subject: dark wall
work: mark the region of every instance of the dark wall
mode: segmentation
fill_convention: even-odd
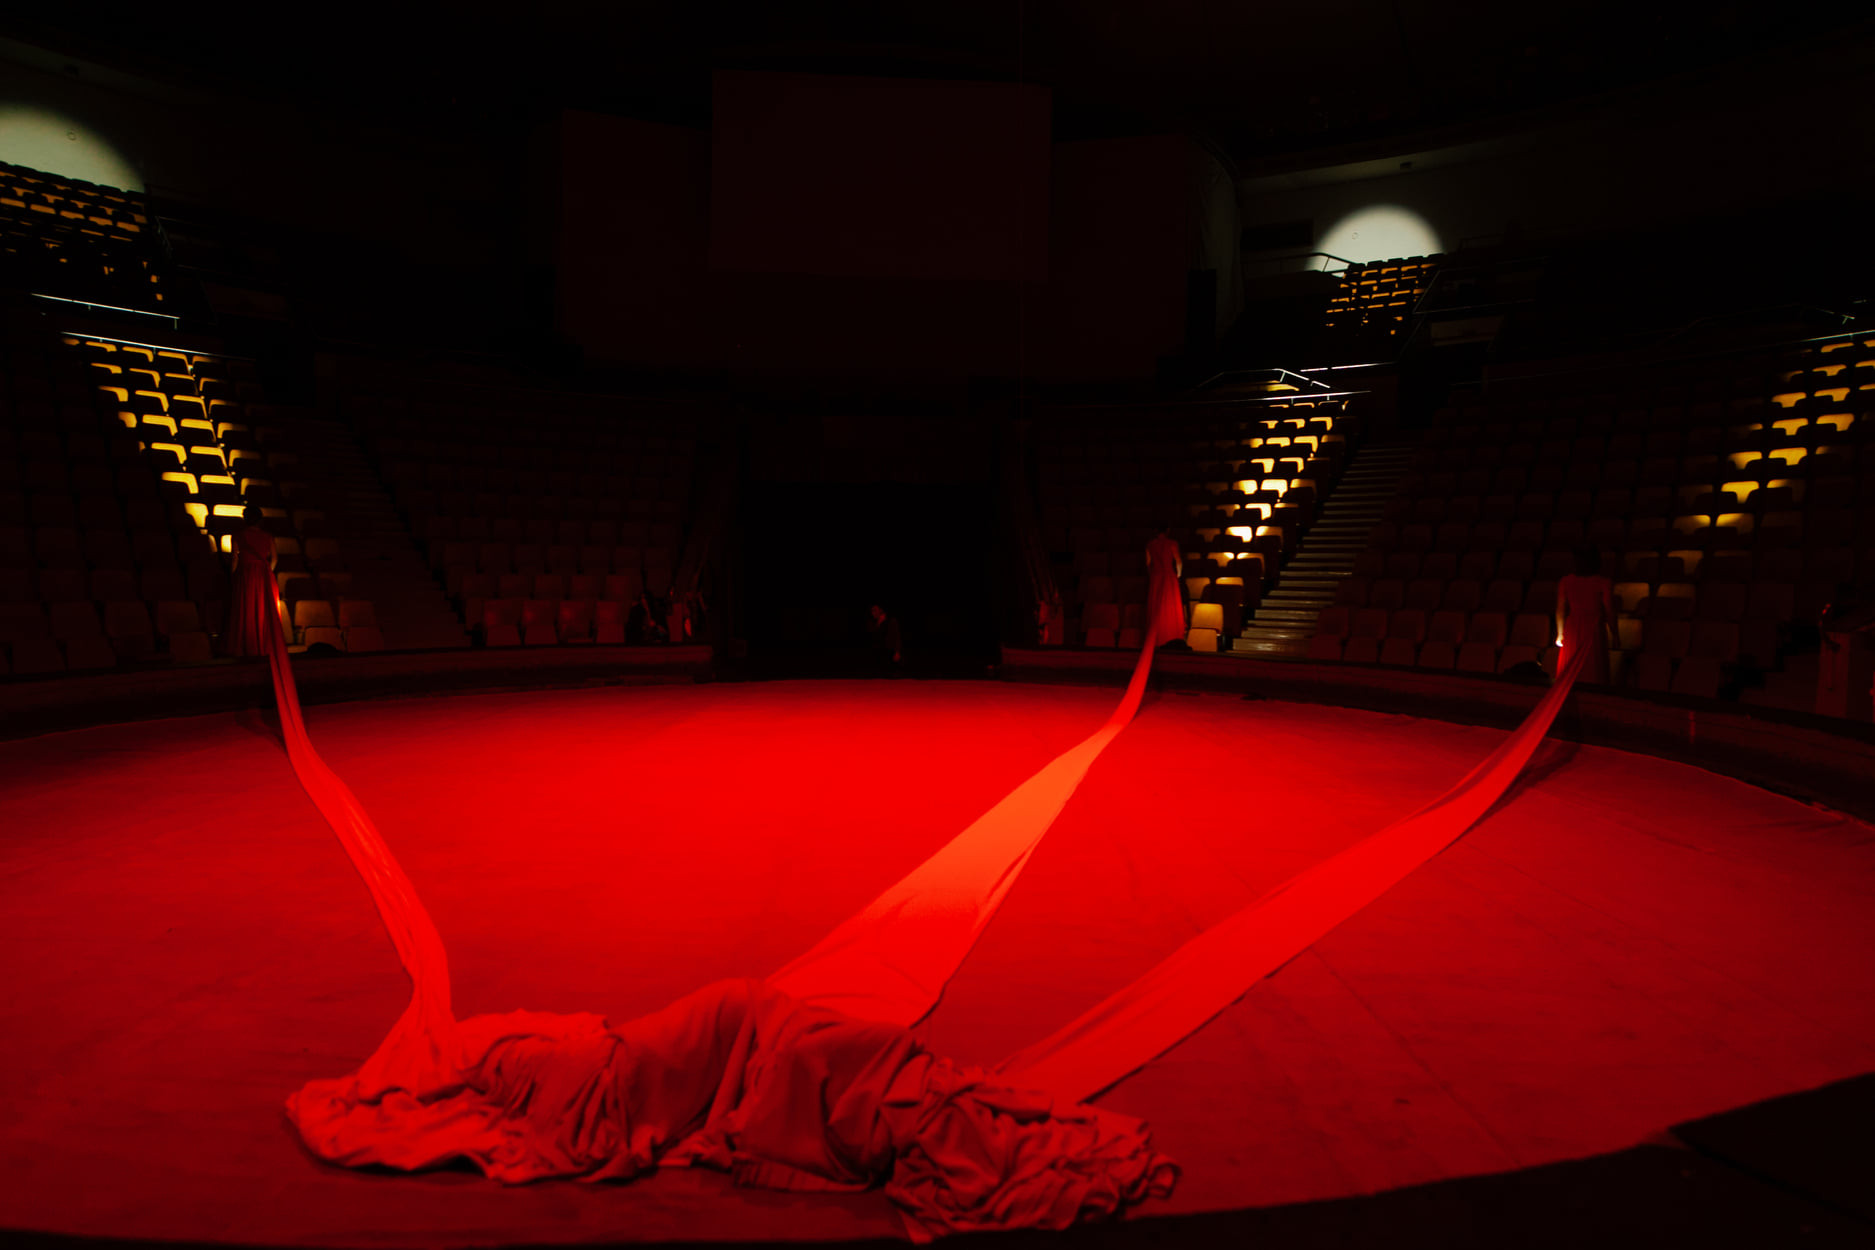
[[[511,200],[513,169],[524,155],[517,145],[475,131],[426,138],[396,116],[343,118],[230,99],[81,66],[78,74],[52,72],[0,58],[0,105],[28,107],[74,120],[124,156],[154,195],[210,204],[218,209],[282,226],[394,245],[399,253],[423,262],[471,265],[500,260],[510,246],[512,232],[492,209]]]
[[[710,269],[711,139],[707,132],[569,111],[556,129],[558,326],[596,362],[784,374],[902,375],[931,378],[984,376],[1083,379],[1147,377],[1182,342],[1188,226],[1188,142],[1175,136],[1055,145],[1050,155],[1047,281],[893,278],[718,271]]]
[[[1866,230],[1840,227],[1875,198],[1875,170],[1868,136],[1875,131],[1875,59],[1864,45],[1718,70],[1525,119],[1496,137],[1429,151],[1404,148],[1387,160],[1363,151],[1360,162],[1255,176],[1240,183],[1241,215],[1247,228],[1310,220],[1318,243],[1347,215],[1375,205],[1397,205],[1425,219],[1448,252],[1465,241],[1521,236],[1564,237],[1650,231],[1670,234],[1678,224],[1772,214],[1782,205],[1812,202],[1830,211],[1828,246],[1860,250],[1868,245]],[[1815,243],[1797,233],[1746,229],[1729,242],[1739,253]]]
[[[1016,84],[719,71],[713,77],[710,268],[720,271],[948,281],[1037,281],[1045,279],[1051,98],[1045,88]]]
[[[788,671],[850,672],[869,662],[868,608],[878,602],[900,621],[906,670],[913,673],[977,671],[996,656],[994,503],[989,485],[953,483],[757,482],[747,483],[739,508],[740,609],[732,626],[755,660],[773,662]]]

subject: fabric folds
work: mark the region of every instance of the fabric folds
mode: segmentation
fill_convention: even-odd
[[[364,879],[413,985],[410,1003],[358,1073],[310,1083],[287,1100],[287,1112],[312,1153],[335,1164],[420,1170],[463,1159],[506,1184],[548,1179],[625,1180],[655,1167],[698,1166],[724,1170],[739,1184],[789,1190],[847,1191],[882,1185],[916,1241],[955,1232],[1028,1227],[1061,1228],[1170,1193],[1179,1169],[1152,1149],[1144,1123],[1084,1104],[1187,1036],[1266,976],[1457,838],[1510,788],[1582,669],[1581,649],[1518,731],[1475,770],[1429,806],[1303,874],[1189,943],[1145,976],[992,1072],[961,1067],[927,1052],[908,1029],[931,1010],[1091,765],[1138,712],[1160,631],[1151,629],[1113,716],[813,948],[769,978],[711,984],[654,1014],[616,1026],[595,1015],[518,1012],[454,1020],[445,950],[428,913],[357,799],[318,756],[305,733],[273,588],[264,636],[291,766]],[[1176,564],[1161,558],[1151,568],[1161,608],[1176,589]]]
[[[1170,1193],[1177,1167],[1152,1150],[1143,1123],[1090,1107],[1059,1106],[1049,1097],[931,1055],[906,1029],[803,1004],[759,981],[740,979],[707,986],[657,1013],[613,1028],[594,1016],[517,1013],[464,1020],[461,1031],[476,1053],[453,1087],[421,1097],[399,1090],[360,1100],[341,1082],[315,1082],[293,1100],[295,1119],[310,1150],[335,1164],[421,1170],[467,1159],[489,1177],[512,1185],[562,1176],[587,1181],[627,1180],[657,1166],[702,1166],[726,1172],[740,1185],[795,1191],[854,1191],[883,1185],[915,1241],[950,1232],[1027,1227],[1057,1228],[1115,1214],[1131,1203]]]

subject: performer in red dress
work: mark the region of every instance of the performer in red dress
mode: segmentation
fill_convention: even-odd
[[[1596,546],[1586,545],[1575,552],[1576,568],[1574,574],[1563,577],[1558,584],[1556,613],[1561,652],[1558,658],[1558,673],[1564,671],[1578,650],[1587,651],[1578,680],[1605,685],[1609,679],[1608,652],[1616,646],[1616,617],[1610,580],[1601,574],[1601,554]]]
[[[274,627],[268,618],[268,613],[277,613],[277,590],[273,575],[273,566],[276,556],[273,538],[261,525],[262,515],[259,507],[250,505],[245,512],[246,525],[235,537],[235,575],[226,640],[227,653],[232,656],[262,655],[267,653],[268,631]]]
[[[1182,559],[1178,545],[1165,530],[1161,532],[1147,544],[1146,557],[1148,573],[1147,624],[1148,637],[1146,645],[1150,648],[1175,640],[1180,641],[1186,639],[1187,621],[1181,581]]]

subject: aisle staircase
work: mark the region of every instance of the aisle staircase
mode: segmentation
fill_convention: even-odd
[[[345,423],[302,414],[287,424],[292,442],[307,477],[325,482],[335,501],[332,520],[347,570],[354,575],[350,595],[373,602],[387,651],[468,647],[471,641],[369,461]]]
[[[1416,448],[1409,442],[1369,442],[1355,456],[1301,542],[1232,645],[1232,651],[1274,658],[1303,658],[1321,610],[1331,605],[1341,581],[1352,574],[1355,562],[1409,468]]]

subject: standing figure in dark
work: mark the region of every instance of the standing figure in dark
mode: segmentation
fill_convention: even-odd
[[[876,670],[894,676],[901,671],[902,656],[901,637],[899,622],[880,605],[875,603],[870,608],[869,630],[871,650]]]
[[[1555,613],[1557,640],[1561,648],[1557,671],[1562,672],[1579,651],[1587,652],[1578,680],[1586,684],[1607,684],[1610,678],[1609,652],[1617,646],[1617,618],[1610,580],[1601,572],[1602,556],[1598,546],[1586,543],[1575,551],[1575,572],[1559,580]]]
[[[235,657],[267,655],[270,631],[279,629],[280,606],[273,571],[276,555],[273,537],[264,527],[264,516],[259,505],[249,505],[244,512],[245,525],[234,539],[235,581],[227,630],[224,636],[227,654]]]

